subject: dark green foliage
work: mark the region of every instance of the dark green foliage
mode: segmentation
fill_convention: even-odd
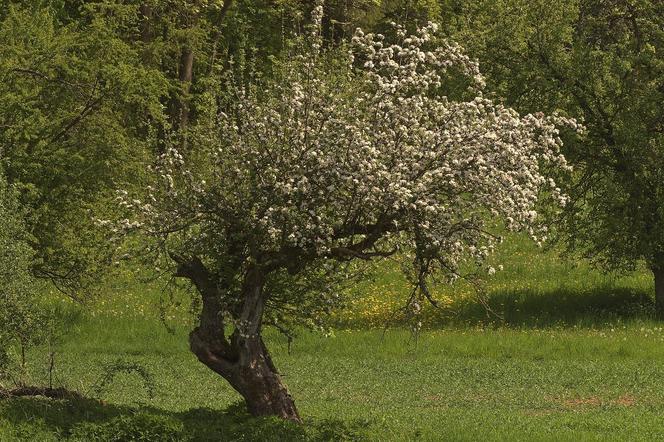
[[[43,332],[42,328],[44,320],[43,315],[34,305],[35,295],[34,291],[36,287],[29,271],[33,261],[33,252],[27,242],[28,238],[22,218],[22,212],[17,200],[15,190],[8,186],[0,170],[0,379],[5,373],[11,359],[8,352],[10,346],[19,343],[23,345],[29,345],[39,340]]]
[[[25,8],[9,5],[0,24],[0,159],[8,180],[19,191],[21,200],[27,209],[27,228],[31,235],[31,244],[37,255],[33,268],[35,275],[52,279],[60,288],[76,290],[79,276],[89,270],[103,249],[101,239],[94,233],[91,211],[105,213],[104,203],[116,189],[130,181],[136,183],[143,176],[153,138],[150,124],[161,119],[160,98],[168,87],[161,73],[142,66],[138,51],[126,43],[121,35],[129,26],[124,10],[109,8],[100,12],[83,8],[76,22],[65,22],[55,6]]]
[[[573,198],[557,231],[572,249],[581,251],[596,263],[609,268],[632,268],[642,259],[651,267],[658,267],[664,258],[664,220],[661,201],[664,194],[664,113],[660,104],[664,101],[664,2],[649,0],[608,1],[591,0],[523,1],[484,0],[470,3],[453,2],[443,9],[444,20],[451,35],[462,42],[481,62],[492,90],[507,98],[508,103],[524,112],[560,110],[579,119],[588,128],[587,136],[580,140],[566,139],[565,154],[576,170],[574,178],[566,188]]]
[[[84,423],[75,426],[69,439],[75,441],[88,442],[114,442],[137,441],[155,441],[174,442],[184,440],[183,427],[182,423],[169,417],[141,412],[133,415],[121,415],[101,424]]]

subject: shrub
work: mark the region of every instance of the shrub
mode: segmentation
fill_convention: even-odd
[[[88,422],[75,426],[71,435],[71,440],[91,442],[95,441],[114,442],[137,441],[178,441],[185,440],[184,426],[181,422],[171,417],[140,412],[130,416],[120,416],[102,424]]]
[[[33,254],[28,242],[20,208],[14,190],[5,182],[4,177],[0,173],[0,376],[6,370],[10,360],[8,350],[11,344],[16,341],[23,344],[28,344],[34,336],[34,322],[38,316],[30,299],[33,282],[29,270],[33,258]]]

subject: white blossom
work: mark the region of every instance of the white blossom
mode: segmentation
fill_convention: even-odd
[[[330,54],[322,54],[319,31],[322,9],[317,7],[312,15],[315,31],[310,34],[309,52],[293,58],[276,81],[250,87],[230,87],[236,100],[218,114],[217,130],[205,135],[210,148],[200,147],[209,156],[210,169],[199,175],[187,170],[187,160],[174,148],[167,149],[155,169],[161,180],[149,189],[149,205],[120,194],[124,206],[134,212],[136,220],[120,223],[124,230],[139,229],[160,237],[179,235],[179,242],[213,260],[223,261],[232,241],[238,241],[245,258],[287,267],[296,259],[306,263],[318,260],[365,258],[409,250],[433,260],[454,279],[463,259],[484,260],[500,238],[488,233],[487,226],[500,217],[509,230],[525,230],[536,236],[537,206],[544,190],[562,205],[567,201],[554,180],[545,174],[546,167],[568,167],[561,153],[557,126],[577,127],[575,122],[556,115],[530,114],[524,116],[482,95],[486,84],[477,62],[469,58],[458,44],[438,38],[436,25],[430,24],[411,35],[397,25],[400,41],[389,44],[383,36],[356,30],[349,53],[329,61]],[[473,97],[455,101],[440,92],[453,72],[466,77]]]

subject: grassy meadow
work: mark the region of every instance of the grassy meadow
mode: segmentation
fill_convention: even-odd
[[[435,288],[441,308],[425,307],[422,313],[423,330],[415,337],[399,322],[386,330],[384,325],[408,295],[408,286],[390,262],[379,266],[375,275],[352,292],[348,308],[334,317],[337,325],[331,337],[301,330],[290,349],[284,336],[269,331],[267,341],[307,424],[301,427],[271,419],[248,418],[235,391],[190,355],[187,345],[186,295],[180,294],[160,308],[161,288],[122,278],[88,309],[79,312],[71,303],[65,310],[72,312],[67,331],[56,348],[53,383],[81,393],[82,399],[17,398],[0,400],[0,441],[23,440],[178,440],[574,440],[664,440],[664,324],[652,320],[652,283],[646,271],[625,275],[603,275],[584,264],[562,260],[555,252],[540,250],[526,240],[515,236],[502,245],[494,260],[505,267],[485,283],[482,302],[469,284]],[[47,352],[39,348],[28,355],[31,383],[47,385]]]

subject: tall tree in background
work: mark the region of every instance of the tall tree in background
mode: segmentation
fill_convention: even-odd
[[[199,112],[205,112],[207,93],[218,92],[220,74],[233,64],[234,69],[247,69],[261,73],[269,72],[270,58],[280,53],[288,39],[292,37],[301,23],[302,5],[295,1],[282,1],[256,0],[237,2],[230,0],[201,1],[193,0],[153,0],[141,2],[137,12],[140,22],[140,39],[144,61],[147,65],[160,71],[170,80],[171,87],[167,96],[162,99],[168,115],[167,127],[163,128],[161,147],[168,135],[175,135],[181,144],[182,154],[187,154],[187,136],[196,124]]]
[[[179,1],[166,0],[160,1],[143,2],[138,9],[140,24],[140,39],[144,46],[144,60],[170,77],[175,80],[169,97],[168,112],[170,119],[170,129],[180,133],[182,143],[186,143],[186,134],[191,118],[191,90],[194,79],[195,61],[203,68],[204,63],[213,61],[223,30],[224,20],[233,2],[232,0],[226,0],[205,2],[195,1]],[[204,70],[204,75],[210,73]]]
[[[525,1],[485,0],[480,2],[451,5],[442,12],[447,28],[469,47],[472,54],[484,62],[490,88],[505,96],[508,103],[524,111],[537,109],[562,110],[583,120],[588,130],[587,137],[580,142],[566,143],[566,155],[577,171],[568,191],[572,199],[558,227],[558,232],[571,250],[580,250],[587,258],[607,269],[631,269],[643,261],[654,274],[657,314],[664,317],[664,98],[664,3],[656,0],[587,0]]]
[[[164,118],[160,98],[168,91],[168,84],[161,72],[143,66],[138,52],[122,38],[133,28],[130,8],[113,4],[107,6],[95,4],[93,8],[77,8],[75,18],[67,8],[39,7],[29,9],[13,4],[1,13],[0,30],[0,159],[8,181],[19,191],[22,204],[27,208],[27,225],[37,257],[34,268],[36,275],[49,278],[62,290],[75,291],[80,281],[78,277],[90,269],[103,247],[93,230],[89,209],[103,207],[110,189],[145,176],[145,164],[152,159],[150,151],[153,140],[149,124]]]

